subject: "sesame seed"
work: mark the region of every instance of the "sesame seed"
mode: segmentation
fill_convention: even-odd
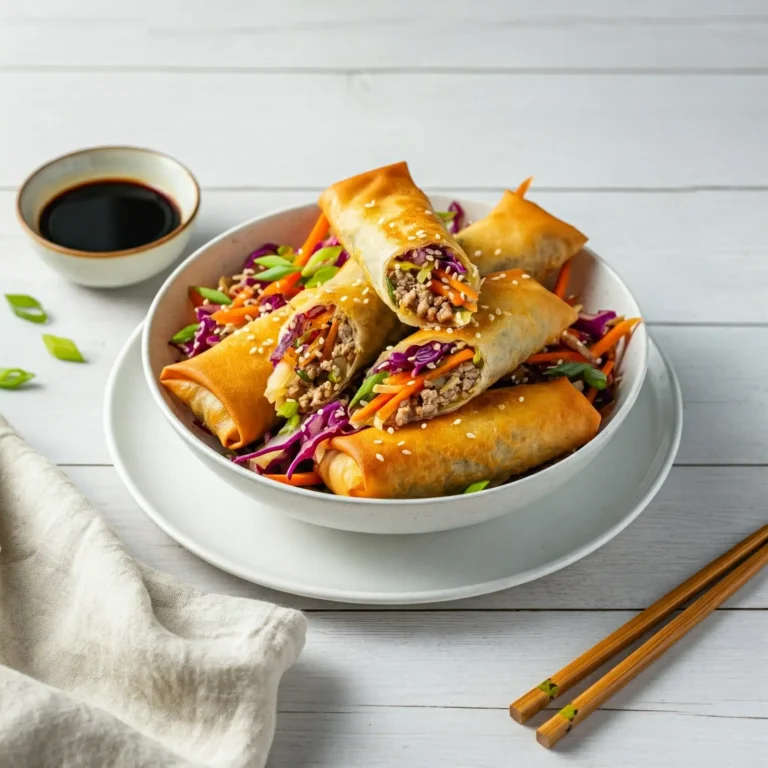
[[[370,300],[367,298],[366,297],[363,301],[363,304],[368,304]]]
[[[447,328],[446,330],[448,334],[452,334],[453,332],[453,328]]]
[[[448,293],[448,297],[451,302],[453,302],[455,298],[455,294],[453,292],[449,291]]]
[[[406,238],[410,241],[412,241],[416,239],[416,237],[412,235],[410,235]]]
[[[257,347],[253,346],[249,351],[249,354],[255,354],[257,351]]]
[[[362,284],[363,281],[360,279],[356,279],[352,284],[353,286],[357,286],[361,284]]]
[[[353,297],[353,303],[361,303],[361,302],[360,298],[356,297]]]
[[[459,425],[461,422],[461,418],[458,418],[454,420],[453,424],[455,425]]]
[[[480,332],[476,332],[475,336],[477,337],[475,338],[481,338],[481,336],[482,336]]]
[[[433,215],[433,212],[430,210],[425,208],[424,213],[429,215]]]
[[[390,222],[389,225],[390,228],[394,228],[396,224],[394,221],[392,222]]]
[[[367,208],[371,208],[375,205],[376,201],[375,200],[371,200],[370,202],[364,204],[365,207]]]
[[[379,453],[377,453],[376,456],[377,460],[381,461],[379,462],[384,462],[384,456]]]
[[[598,357],[596,360],[596,361],[597,364],[601,364],[603,362],[603,358],[602,357]]]
[[[384,218],[383,216],[379,219],[378,224],[380,225],[384,223]]]
[[[502,279],[507,277],[506,273],[502,273],[498,276]]]
[[[520,396],[518,399],[520,403],[524,402],[525,399],[524,396]]]
[[[495,319],[495,315],[494,315],[490,313],[488,314],[488,318],[492,321],[496,320]]]
[[[501,278],[502,277],[497,275],[490,279],[493,281],[497,281],[501,279]]]
[[[250,322],[252,322],[254,319],[252,315],[248,314],[246,316],[245,314],[245,319]]]
[[[559,365],[563,363],[563,359],[562,358],[557,360],[557,365]]]
[[[410,386],[414,384],[415,382],[415,380],[410,380],[407,382],[407,386]]]
[[[274,343],[274,339],[270,338],[268,339],[266,339],[265,344],[270,344]]]
[[[495,313],[498,317],[499,316],[502,314],[502,310],[500,308],[496,308]]]
[[[482,309],[489,309],[489,305],[485,304],[481,304],[480,307]]]
[[[427,424],[426,423],[422,423],[421,426],[422,429],[426,429],[427,428]]]
[[[402,454],[407,456],[411,455],[411,451],[407,450],[408,449],[403,449],[402,452]]]
[[[348,300],[348,295],[347,297],[346,295],[341,297],[340,301],[344,302]]]
[[[416,232],[416,236],[418,237],[422,237],[426,234],[424,230],[419,230]]]
[[[394,348],[393,345],[390,345],[386,347],[385,348],[386,351],[390,351]]]
[[[473,255],[477,257],[482,255],[482,251],[480,250],[475,250]]]
[[[370,289],[371,288],[367,287],[363,290],[362,294],[363,296],[367,295],[370,291]]]
[[[439,241],[440,239],[441,241],[441,236],[438,232],[436,235],[435,233],[435,237],[434,239]]]
[[[475,433],[469,432],[467,434],[466,432],[466,437],[470,439],[475,439],[476,437]]]
[[[258,353],[261,354],[265,353],[264,352],[263,346],[258,348]]]
[[[494,251],[494,255],[499,256],[497,255],[501,255],[502,251],[500,248],[498,248]]]
[[[426,367],[432,370],[433,370],[437,367],[436,363],[428,363]]]
[[[504,405],[506,404],[499,404],[498,408],[500,409],[498,410],[504,410],[506,406]]]
[[[246,336],[247,340],[255,340],[255,338],[256,338],[254,334],[250,334]]]
[[[360,404],[361,408],[366,406],[369,404],[369,402],[363,399],[359,401],[359,406]]]
[[[379,439],[377,439],[372,442],[375,444],[383,444],[383,440]]]
[[[512,284],[515,285],[519,285],[519,282],[516,280],[512,280]]]
[[[523,280],[524,279],[530,279],[530,275],[526,273],[522,275]]]
[[[406,444],[404,440],[402,440],[397,443],[398,448]]]
[[[388,427],[387,430],[388,434],[392,435],[394,432],[395,431],[393,427]]]

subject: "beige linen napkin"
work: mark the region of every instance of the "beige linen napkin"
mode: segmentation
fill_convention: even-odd
[[[97,512],[60,471],[34,452],[0,417],[0,766],[102,767],[107,766],[263,766],[274,734],[277,686],[284,671],[294,662],[303,645],[306,625],[301,613],[261,602],[200,593],[131,559]],[[189,514],[213,514],[211,510],[191,510]]]

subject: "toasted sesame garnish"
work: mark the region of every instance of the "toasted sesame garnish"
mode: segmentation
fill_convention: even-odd
[[[603,358],[602,357],[598,357],[596,360],[596,361],[597,364],[601,364],[603,362]]]
[[[410,380],[407,382],[407,386],[410,386],[414,384],[415,382],[415,380]]]
[[[502,276],[498,275],[491,278],[491,281],[497,281],[501,279],[501,277]]]
[[[432,370],[433,370],[438,366],[434,363],[428,363],[426,367]]]
[[[515,285],[519,285],[519,282],[516,280],[512,280],[512,284]]]
[[[526,273],[525,272],[522,276],[523,279],[530,279],[530,275]]]
[[[430,210],[425,208],[424,213],[429,215],[433,215],[433,212]]]
[[[436,342],[436,343],[433,344],[433,348],[437,351],[439,351],[441,348],[441,344]]]
[[[410,235],[406,238],[410,241],[412,241],[416,239],[416,237],[412,235]]]
[[[482,334],[480,332],[476,332],[475,336],[477,337],[475,338],[481,338]]]
[[[353,286],[357,286],[361,284],[363,281],[360,279],[356,279],[352,284]]]
[[[391,228],[395,227],[396,223],[397,222],[391,221],[388,226]]]
[[[448,293],[448,297],[451,302],[453,302],[455,298],[455,294],[453,292],[449,291]]]
[[[498,276],[502,279],[503,279],[507,277],[506,273],[502,273]]]
[[[422,237],[427,233],[423,230],[419,230],[416,232],[416,236],[418,237]]]
[[[480,307],[482,309],[489,309],[489,305],[485,304],[481,304]]]
[[[361,303],[361,302],[360,298],[356,297],[353,297],[353,302],[356,303]]]
[[[375,204],[376,202],[375,200],[371,200],[370,202],[364,204],[364,207],[368,208],[372,208]]]
[[[448,334],[452,334],[453,332],[453,328],[447,328],[446,331]]]
[[[434,239],[437,240],[441,240],[441,235],[438,233],[436,233]]]
[[[388,345],[385,349],[386,351],[390,351],[394,348],[393,345]]]
[[[367,295],[370,291],[370,287],[366,287],[362,292],[362,294],[363,296]]]
[[[500,308],[496,308],[495,310],[495,314],[498,316],[500,316],[502,314],[502,310]]]
[[[394,428],[390,426],[390,427],[387,428],[388,435],[389,434],[391,435],[394,434]]]
[[[557,365],[561,365],[563,363],[563,359],[562,358],[557,360]]]
[[[502,251],[501,248],[497,248],[494,252],[494,255],[499,256],[497,255],[501,255]]]
[[[257,347],[253,346],[249,351],[249,354],[256,354],[257,350]]]
[[[524,396],[520,396],[518,399],[520,403],[524,402],[525,399]]]
[[[375,444],[383,444],[383,440],[379,439],[377,439],[372,442]]]
[[[383,216],[379,219],[378,224],[379,225],[380,225],[384,223],[384,218]]]
[[[427,425],[425,422],[421,424],[421,428],[424,429],[428,428],[427,427]]]
[[[348,300],[348,296],[344,295],[346,296],[342,296],[340,300],[342,302],[344,302]]]
[[[406,449],[402,449],[402,454],[407,456],[411,455],[411,451]]]
[[[246,336],[247,340],[255,340],[255,338],[256,338],[254,334],[250,334]]]
[[[274,343],[274,339],[270,338],[265,340],[265,344],[270,344]]]
[[[397,443],[398,448],[406,444],[404,440],[402,440]]]
[[[367,298],[366,297],[363,301],[363,304],[368,304],[370,300]]]
[[[494,321],[495,319],[495,315],[489,312],[488,317],[491,321]]]
[[[469,432],[467,434],[466,432],[466,437],[470,439],[475,439],[476,437],[475,433]]]
[[[482,251],[478,249],[474,251],[474,256],[476,256],[477,257],[482,255]]]
[[[461,422],[461,418],[458,418],[454,420],[453,424],[455,425],[459,425]]]
[[[506,406],[504,405],[506,404],[499,404],[498,406],[499,410],[504,410]]]
[[[248,314],[244,316],[246,317],[245,318],[248,322],[252,322],[254,319],[254,317],[252,315]]]
[[[384,458],[382,454],[378,453],[376,455],[377,460],[381,461],[379,462],[384,462]]]

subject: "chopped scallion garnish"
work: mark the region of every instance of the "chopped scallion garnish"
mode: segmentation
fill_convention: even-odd
[[[19,387],[31,379],[35,378],[35,374],[19,368],[8,368],[4,369],[0,369],[0,388],[7,389],[14,389]]]
[[[382,383],[385,379],[389,377],[389,372],[385,371],[373,375],[366,378],[362,385],[354,396],[349,406],[351,408],[372,392],[374,387],[378,384]]]
[[[194,337],[195,333],[199,327],[199,323],[193,323],[183,328],[179,331],[171,338],[171,342],[177,344],[185,343],[191,341]]]
[[[224,305],[232,304],[232,299],[220,290],[203,287],[195,287],[194,289],[199,295],[215,304]]]
[[[477,492],[483,490],[488,486],[490,481],[487,480],[483,481],[477,482],[468,486],[464,492],[464,494],[472,493]]]
[[[50,354],[58,359],[71,362],[86,362],[76,344],[72,340],[67,338],[54,336],[49,334],[43,334],[42,336],[44,343]]]
[[[44,323],[49,319],[41,304],[33,297],[27,295],[17,294],[5,294],[5,297],[15,315],[27,321],[39,324]]]

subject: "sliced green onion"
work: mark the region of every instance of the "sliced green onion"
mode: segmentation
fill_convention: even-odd
[[[205,287],[195,287],[194,289],[199,295],[215,304],[224,305],[232,304],[232,299],[221,291]]]
[[[381,383],[391,375],[387,370],[373,375],[366,378],[350,403],[349,408],[355,405],[368,395],[372,393],[375,386]]]
[[[307,383],[311,383],[311,380],[308,374],[304,371],[300,369],[296,369],[296,375],[302,380]]]
[[[423,266],[420,270],[416,278],[418,283],[424,284],[431,278],[432,272],[432,266]]]
[[[417,271],[422,269],[422,266],[411,262],[401,261],[397,261],[398,269],[409,271]]]
[[[280,417],[288,419],[297,414],[298,412],[298,402],[292,399],[288,399],[277,409],[276,414]]]
[[[297,429],[300,423],[300,416],[296,413],[288,419],[281,429],[279,430],[278,435],[283,435],[291,433]]]
[[[473,357],[472,362],[476,367],[481,363],[482,359],[482,355],[479,349],[477,349]]]
[[[444,222],[448,222],[452,221],[455,217],[457,215],[455,211],[438,211],[437,214]]]
[[[31,379],[35,378],[35,374],[19,368],[8,368],[4,369],[0,369],[0,388],[7,389],[14,389],[19,387]]]
[[[171,339],[171,343],[184,343],[192,340],[199,326],[199,323],[194,323],[185,327],[176,333]]]
[[[296,273],[301,271],[301,268],[288,263],[287,265],[275,266],[257,274],[255,276],[258,281],[265,282],[271,282],[279,280],[291,274]]]
[[[477,482],[468,486],[464,492],[464,494],[472,493],[484,490],[488,486],[490,481],[486,480],[484,481]]]
[[[311,278],[305,283],[305,287],[310,288],[321,285],[329,280],[337,274],[340,268],[333,266],[323,266],[317,270]]]
[[[544,374],[550,376],[565,376],[571,380],[582,378],[588,386],[601,390],[605,389],[607,385],[607,376],[601,371],[588,363],[569,362],[565,362],[544,371]]]
[[[329,381],[332,383],[336,383],[340,382],[338,377],[332,369],[328,374],[327,379]]]
[[[49,334],[43,334],[42,336],[44,343],[50,354],[60,360],[74,362],[86,362],[84,358],[73,340],[67,338],[54,336]]]
[[[389,296],[392,303],[396,308],[397,305],[395,294],[395,290],[394,285],[389,277],[385,277],[385,278]]]
[[[27,321],[40,324],[44,323],[49,319],[41,304],[34,298],[28,295],[16,294],[5,294],[5,297],[15,315]]]
[[[260,257],[254,260],[254,263],[266,267],[271,267],[286,266],[291,267],[292,263],[288,260],[278,255],[265,255],[267,256]]]
[[[322,266],[332,264],[337,260],[343,249],[343,246],[331,246],[329,247],[321,248],[312,255],[302,270],[302,277],[310,277]]]
[[[295,255],[292,247],[287,245],[280,245],[277,249],[278,256],[286,257],[290,256],[292,257]]]

